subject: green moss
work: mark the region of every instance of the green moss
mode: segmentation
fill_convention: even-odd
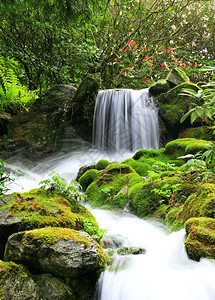
[[[130,180],[135,177],[135,179],[138,175],[133,169],[133,168],[126,164],[113,163],[109,165],[106,169],[102,171],[97,181],[90,184],[86,191],[87,198],[90,203],[95,207],[99,206],[111,208],[116,208],[117,200],[112,203],[114,196],[120,192],[122,188],[128,186]],[[120,200],[120,206],[123,204]]]
[[[82,243],[87,247],[91,244],[90,240],[84,235],[78,231],[68,228],[50,227],[46,227],[44,228],[31,230],[29,231],[19,232],[22,236],[22,241],[25,245],[26,244],[34,242],[37,242],[49,244],[53,244],[57,242],[62,239],[67,240],[71,239],[76,242],[78,243]]]
[[[203,140],[198,140],[200,141],[194,142],[190,144],[186,147],[185,152],[187,154],[197,154],[195,153],[202,151],[200,152],[204,152],[210,149],[210,146],[209,145],[213,143],[206,141],[200,142]]]
[[[128,196],[127,193],[125,193],[119,192],[118,194],[113,197],[112,202],[113,205],[117,205],[115,206],[119,208],[124,208],[128,200]]]
[[[111,163],[106,160],[99,160],[96,165],[97,170],[102,170],[106,168],[106,167]]]
[[[0,260],[0,299],[4,299],[4,294],[3,287],[7,279],[13,279],[18,278],[24,281],[25,279],[26,281],[29,277],[29,273],[27,269],[23,266],[15,263],[11,261],[12,262],[4,262]]]
[[[99,171],[95,169],[91,169],[87,171],[79,178],[79,182],[83,189],[85,191],[90,184],[94,181],[98,179],[99,175]]]
[[[162,148],[158,150],[150,149],[151,150],[147,149],[141,149],[136,152],[133,156],[134,161],[135,160],[139,160],[143,155],[146,159],[146,157],[150,158],[148,157],[156,157],[162,155],[164,152],[164,148]]]
[[[207,218],[203,217],[201,218],[190,218],[185,224],[185,228],[187,235],[187,237],[185,243],[185,247],[189,257],[190,258],[194,260],[198,261],[203,257],[209,258],[211,259],[215,259],[215,220],[211,218]]]
[[[129,165],[141,176],[146,176],[150,168],[150,165],[149,164],[134,160],[134,159],[131,158],[126,160],[122,163],[125,163]]]
[[[9,210],[8,218],[18,217],[22,222],[22,228],[24,229],[39,228],[47,226],[60,227],[67,227],[77,229],[83,229],[84,219],[95,220],[91,213],[75,199],[69,201],[61,194],[55,191],[51,192],[47,190],[43,189],[35,189],[25,193],[14,193],[11,195],[5,197],[10,199],[9,203],[2,206],[1,209],[5,210]]]
[[[182,131],[179,136],[179,138],[191,138],[207,140],[208,139],[208,135],[205,132],[204,128],[202,126],[200,127],[195,127],[187,128]]]
[[[200,151],[203,151],[208,149],[208,144],[212,144],[210,143],[212,142],[203,140],[199,140],[192,138],[184,138],[182,139],[177,139],[170,142],[166,144],[165,149],[165,153],[168,155],[172,155],[176,158],[190,153],[194,154]]]
[[[206,184],[199,185],[196,193],[190,195],[185,202],[183,206],[183,209],[179,215],[179,218],[183,219],[185,221],[192,217],[209,217],[214,218],[215,216],[215,209],[214,205],[215,193],[215,184],[209,183],[204,183]]]
[[[179,217],[179,213],[181,212],[182,208],[182,207],[178,206],[180,207],[174,207],[170,208],[168,212],[165,217],[165,223],[171,230],[176,231],[177,231],[183,228],[184,226],[184,220]]]
[[[172,176],[163,176],[158,175],[158,179],[157,177],[152,180],[146,180],[136,184],[131,187],[128,192],[128,196],[130,200],[131,205],[137,214],[141,217],[150,216],[154,214],[157,210],[161,204],[167,204],[172,205],[172,195],[174,192],[174,188],[173,188],[176,184],[180,184],[183,180],[180,174],[173,173]],[[174,201],[177,202],[176,194]]]

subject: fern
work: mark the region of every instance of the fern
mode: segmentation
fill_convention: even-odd
[[[7,107],[9,106],[17,110],[17,109],[22,110],[28,110],[29,105],[38,97],[36,93],[36,91],[29,91],[26,87],[21,84],[16,74],[15,70],[17,66],[17,62],[11,59],[6,59],[0,56],[0,84],[1,82],[0,89],[0,109],[3,110]]]

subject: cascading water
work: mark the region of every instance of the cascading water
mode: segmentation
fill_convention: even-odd
[[[149,96],[149,90],[147,89],[138,90],[126,89],[116,89],[114,90],[105,90],[99,91],[96,101],[94,117],[93,138],[93,143],[97,149],[104,150],[119,150],[123,149],[133,151],[143,148],[148,149],[159,149],[159,133],[158,114],[156,106],[152,97]]]
[[[121,256],[115,253],[113,257],[113,263],[104,271],[99,280],[95,299],[98,300],[215,300],[215,261],[204,259],[199,262],[192,261],[187,256],[184,246],[184,241],[185,231],[183,230],[169,234],[166,233],[165,229],[158,224],[143,220],[128,214],[123,216],[116,215],[110,212],[99,210],[93,210],[92,212],[100,224],[104,228],[108,228],[107,236],[121,247],[144,247],[146,250],[146,254]]]

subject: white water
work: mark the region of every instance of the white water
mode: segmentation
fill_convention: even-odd
[[[126,89],[118,89],[116,90],[105,90],[99,91],[96,101],[94,117],[93,142],[97,149],[106,150],[117,150],[124,149],[134,151],[142,148],[149,149],[159,149],[159,134],[158,113],[153,98],[149,96],[149,90],[147,89],[138,90]]]
[[[115,254],[115,259],[113,265],[102,274],[98,283],[98,289],[96,299],[101,300],[199,300],[215,300],[215,261],[204,259],[200,262],[194,262],[187,257],[184,247],[184,238],[185,234],[184,230],[177,232],[167,234],[164,229],[157,224],[142,220],[133,216],[117,216],[110,212],[99,210],[91,210],[102,228],[108,228],[108,235],[112,238],[118,239],[121,243],[121,246],[136,246],[146,248],[146,254],[121,256]]]

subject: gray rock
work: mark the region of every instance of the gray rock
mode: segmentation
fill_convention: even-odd
[[[74,294],[73,296],[71,290],[68,285],[65,284],[61,279],[54,277],[50,274],[44,274],[40,275],[36,275],[32,276],[34,280],[37,284],[39,287],[39,293],[40,299],[47,300],[57,300],[68,299],[72,300],[76,298],[75,297]]]
[[[96,169],[96,164],[94,163],[90,163],[92,164],[88,164],[81,167],[78,172],[76,179],[77,182],[81,176],[87,171],[91,169]]]
[[[41,299],[39,296],[39,288],[35,282],[30,278],[24,279],[15,277],[15,278],[8,278],[3,286],[3,290],[4,300],[37,300]]]
[[[28,267],[30,271],[34,272],[49,273],[55,276],[66,278],[74,277],[89,273],[98,271],[102,264],[102,259],[98,251],[99,247],[95,241],[86,233],[80,232],[81,235],[85,235],[90,241],[88,246],[82,242],[73,241],[72,239],[66,240],[62,239],[53,244],[49,244],[43,243],[38,240],[31,243],[22,243],[22,233],[16,233],[11,235],[8,240],[5,250],[4,258],[7,262],[11,260],[15,262],[20,263]]]
[[[119,248],[117,251],[117,254],[120,255],[134,255],[145,254],[146,251],[145,248],[135,247],[121,247],[123,248]]]

